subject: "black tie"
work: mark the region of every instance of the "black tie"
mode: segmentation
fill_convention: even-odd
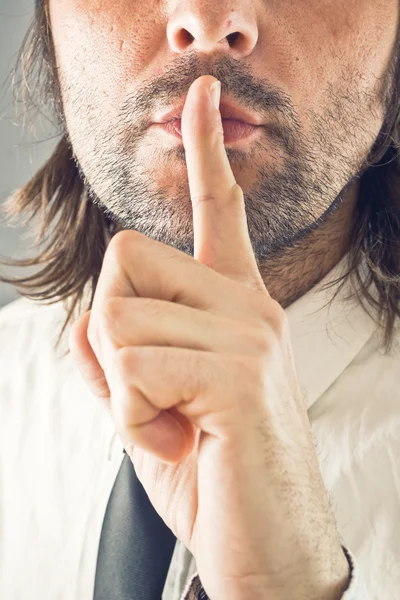
[[[132,462],[124,450],[125,454],[108,502],[101,533],[97,561],[93,600],[161,600],[164,587],[176,541],[176,537],[154,509],[142,485],[136,475]]]

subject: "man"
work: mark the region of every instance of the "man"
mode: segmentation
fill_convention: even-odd
[[[3,309],[0,316],[2,480],[1,595],[6,598],[98,599],[125,553],[104,573],[102,557],[128,530],[117,510],[108,544],[102,540],[122,461],[130,459],[152,505],[178,539],[162,592],[165,599],[196,598],[396,599],[400,588],[399,453],[399,195],[399,8],[397,0],[340,3],[288,0],[278,3],[260,1],[81,2],[44,1],[37,9],[23,85],[40,64],[40,95],[53,103],[62,135],[54,154],[35,177],[8,202],[9,215],[41,210],[40,239],[48,244],[29,264],[46,265],[40,272],[16,282],[26,296]],[[71,351],[61,356],[53,342],[60,337],[72,321],[68,339]]]

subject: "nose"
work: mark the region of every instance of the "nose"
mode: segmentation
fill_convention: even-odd
[[[242,58],[252,53],[258,39],[258,28],[255,9],[251,0],[182,0],[170,3],[170,16],[167,27],[167,37],[171,50],[176,53],[188,52],[188,49],[207,54],[213,54],[217,51],[228,51],[235,58]]]

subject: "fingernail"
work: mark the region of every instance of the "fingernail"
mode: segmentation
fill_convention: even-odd
[[[218,111],[219,109],[220,100],[221,92],[221,82],[219,81],[215,81],[210,87],[210,93],[213,104]]]

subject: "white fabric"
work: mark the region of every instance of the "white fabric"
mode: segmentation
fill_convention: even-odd
[[[47,306],[22,298],[0,309],[0,598],[7,600],[88,600],[92,599],[99,538],[107,502],[123,457],[123,448],[110,417],[98,399],[90,393],[70,355],[61,356],[68,345],[67,334],[59,352],[52,348],[64,319],[61,303]],[[356,563],[355,576],[344,600],[394,600],[400,596],[400,335],[390,355],[380,348],[380,332],[372,320],[357,303],[347,308],[343,300],[335,300],[330,311],[321,308],[331,297],[334,290],[321,291],[321,285],[341,273],[346,257],[320,283],[286,309],[289,318],[293,350],[301,385],[307,397],[309,417],[318,447],[318,454],[322,475],[329,494],[342,543],[351,553]],[[195,560],[181,543],[177,541],[162,600],[179,600],[187,583],[196,570]]]

